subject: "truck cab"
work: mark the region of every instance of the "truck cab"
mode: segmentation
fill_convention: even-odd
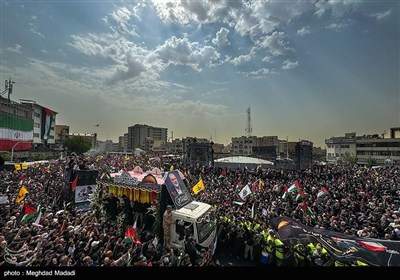
[[[208,249],[209,247],[213,253],[216,245],[216,220],[214,210],[211,205],[197,201],[193,201],[178,210],[172,210],[172,218],[173,222],[170,227],[170,242],[172,247],[179,249],[184,249],[184,241],[190,236],[192,236],[198,246]]]

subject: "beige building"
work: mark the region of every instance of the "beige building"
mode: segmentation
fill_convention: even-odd
[[[325,140],[326,146],[326,159],[328,163],[341,163],[346,152],[357,159],[357,164],[368,164],[371,159],[376,160],[377,165],[400,165],[400,128],[389,128],[380,138],[378,134],[372,135],[356,136],[356,133],[349,133],[344,136],[346,137],[332,137]]]

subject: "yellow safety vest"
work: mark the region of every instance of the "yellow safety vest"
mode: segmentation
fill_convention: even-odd
[[[277,238],[275,240],[275,256],[279,259],[283,260],[284,258],[284,256],[283,252],[284,254],[283,247],[284,245],[282,241]]]
[[[357,260],[356,262],[357,266],[368,266],[368,264],[364,262]]]

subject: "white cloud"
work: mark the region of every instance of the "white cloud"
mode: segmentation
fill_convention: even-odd
[[[336,31],[337,32],[338,32],[342,29],[347,27],[350,24],[343,22],[340,22],[336,23],[332,23],[325,27],[328,29],[332,29]]]
[[[293,51],[293,49],[289,47],[289,44],[287,40],[286,41],[286,36],[284,32],[280,32],[276,31],[269,35],[265,36],[260,39],[257,43],[258,47],[264,48],[269,50],[270,51],[272,55],[276,56],[285,54],[288,51]]]
[[[302,29],[297,30],[297,34],[300,36],[304,36],[311,33],[308,26],[305,26],[301,28]]]
[[[212,43],[215,45],[219,46],[219,47],[227,45],[230,45],[230,43],[227,37],[229,30],[223,27],[216,33],[216,37],[212,39]]]
[[[8,47],[7,50],[11,52],[16,52],[14,53],[22,54],[21,49],[22,48],[21,45],[17,44],[16,43],[14,47]]]
[[[166,64],[183,65],[191,67],[197,71],[201,71],[205,67],[211,67],[218,62],[220,55],[213,47],[209,46],[202,46],[198,43],[194,42],[190,42],[187,38],[177,38],[174,36],[165,41],[163,45],[157,47],[154,53],[162,62]]]
[[[111,83],[115,83],[119,81],[124,81],[130,79],[134,79],[138,77],[144,72],[146,71],[146,68],[144,64],[138,61],[134,58],[129,56],[126,65],[121,66],[117,66],[115,71],[112,76],[108,79]]]
[[[40,51],[45,54],[49,53],[46,51],[48,50],[43,49]]]
[[[388,11],[378,13],[372,14],[370,16],[375,18],[380,21],[381,20],[391,15],[392,10],[391,9],[387,10]]]
[[[231,60],[230,62],[236,66],[241,65],[239,64],[243,64],[250,61],[252,58],[253,57],[249,54],[247,55],[241,55],[232,59]]]
[[[356,6],[358,2],[352,1],[340,1],[332,0],[324,1],[326,0],[322,0],[315,2],[315,10],[314,14],[319,17],[320,17],[325,14],[329,14],[334,18],[340,18],[345,16],[353,11],[354,6]]]
[[[264,56],[266,57],[262,58],[262,62],[268,63],[271,62],[272,58],[271,56]]]
[[[31,32],[43,38],[44,40],[45,38],[45,37],[42,33],[38,31],[37,22],[38,17],[35,15],[34,14],[31,18],[31,22],[28,23],[29,27],[30,25],[29,29]]]
[[[248,78],[257,79],[265,78],[268,74],[275,74],[277,73],[273,70],[272,70],[265,68],[261,68],[255,71],[245,72],[238,72],[242,75]]]
[[[294,62],[289,60],[288,58],[287,60],[285,60],[282,64],[282,69],[287,70],[293,69],[298,67],[299,64],[298,61],[294,61]]]
[[[131,16],[136,16],[135,14],[126,7],[124,6],[112,12],[111,17],[117,24],[117,31],[122,31],[134,36],[140,36],[136,33],[135,29],[134,25],[130,23]]]

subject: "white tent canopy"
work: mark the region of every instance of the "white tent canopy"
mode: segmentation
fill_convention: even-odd
[[[274,164],[273,162],[257,158],[241,156],[234,156],[232,157],[228,157],[215,160],[214,162],[216,167],[236,167],[241,168],[239,167],[257,168],[258,166],[265,167],[269,166],[273,166]]]

